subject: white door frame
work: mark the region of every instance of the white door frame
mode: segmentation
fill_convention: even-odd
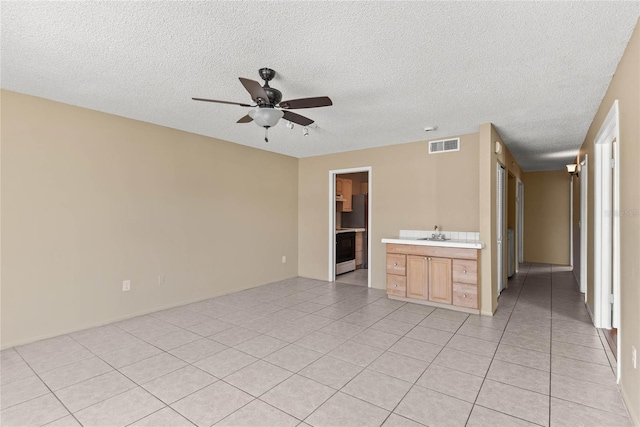
[[[620,342],[621,338],[620,323],[620,233],[619,204],[619,120],[618,101],[615,100],[594,141],[595,158],[594,201],[594,290],[595,299],[594,304],[594,322],[596,327],[608,329],[613,327],[619,329],[617,335],[617,376],[619,381],[621,373],[620,354]]]
[[[518,264],[523,262],[523,252],[524,220],[524,184],[518,177],[517,179],[517,225],[518,229],[517,234],[517,249],[518,253],[517,255],[518,261],[516,271],[518,271]]]
[[[570,246],[570,255],[569,253],[570,266],[573,271],[574,265],[573,259],[574,253],[574,246],[573,242],[574,236],[573,227],[574,229],[573,210],[573,185],[574,177],[575,176],[571,175],[569,183],[569,223],[570,227],[569,228],[570,234],[569,238]]]
[[[584,294],[585,303],[588,303],[587,286],[588,278],[587,274],[588,262],[587,258],[588,226],[588,179],[589,167],[588,156],[586,153],[580,165],[580,248],[580,292]]]
[[[329,239],[329,246],[328,251],[329,255],[328,274],[328,282],[335,282],[335,268],[336,222],[336,202],[335,181],[337,175],[364,172],[368,172],[368,219],[367,238],[368,236],[367,252],[368,278],[367,276],[368,287],[372,288],[371,274],[372,270],[371,266],[372,226],[372,166],[333,170],[329,170],[329,225],[328,229]]]
[[[496,226],[497,248],[497,270],[498,274],[497,281],[498,296],[506,286],[505,275],[505,264],[504,260],[505,250],[505,229],[506,219],[505,210],[507,170],[500,162],[497,162],[496,189],[496,200],[497,204],[496,209]]]

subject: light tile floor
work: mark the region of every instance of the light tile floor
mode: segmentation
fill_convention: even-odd
[[[236,426],[410,426],[631,425],[600,337],[592,325],[570,270],[544,265],[524,265],[500,299],[500,307],[494,317],[483,317],[389,300],[383,291],[346,284],[296,278],[2,351],[1,356],[1,425],[6,426],[209,426],[213,425]]]
[[[368,269],[358,269],[351,272],[342,274],[336,277],[336,282],[356,285],[363,286],[368,286]]]

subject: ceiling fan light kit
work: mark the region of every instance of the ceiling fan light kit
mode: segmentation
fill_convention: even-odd
[[[277,89],[270,87],[269,83],[276,74],[274,70],[267,68],[261,68],[258,73],[265,82],[262,86],[256,81],[240,77],[240,81],[250,95],[256,105],[201,98],[192,98],[192,100],[237,105],[244,107],[253,107],[248,114],[239,119],[236,123],[247,123],[254,121],[257,125],[265,128],[265,142],[268,142],[268,129],[276,125],[281,118],[288,120],[287,128],[293,129],[293,123],[303,126],[303,136],[309,136],[307,127],[315,122],[311,119],[290,111],[292,109],[314,108],[318,107],[331,106],[332,102],[328,96],[321,97],[305,98],[282,101],[282,93]]]
[[[262,127],[266,128],[275,126],[282,117],[283,117],[284,113],[283,111],[278,109],[265,107],[261,108],[257,107],[252,109],[248,114],[253,120],[256,124]]]

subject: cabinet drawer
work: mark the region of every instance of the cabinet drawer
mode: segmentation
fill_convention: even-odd
[[[386,270],[388,274],[401,275],[403,276],[406,275],[406,255],[396,254],[386,254]]]
[[[402,297],[406,297],[406,277],[404,276],[395,275],[391,274],[387,274],[387,293],[390,294]]]
[[[471,284],[459,283],[453,282],[453,305],[463,307],[475,309],[479,308],[478,307],[478,303],[477,286]]]
[[[477,285],[477,261],[472,260],[453,259],[453,282],[465,283],[473,285]]]

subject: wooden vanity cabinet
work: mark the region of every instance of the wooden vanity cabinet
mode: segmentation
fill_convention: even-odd
[[[386,261],[387,283],[387,294],[399,297],[406,297],[406,255],[398,254],[387,254]]]
[[[432,246],[395,244],[387,244],[387,294],[392,298],[449,308],[470,312],[478,312],[478,253],[477,249],[452,248]]]
[[[453,259],[453,303],[457,306],[465,307],[474,309],[478,307],[478,292],[477,288],[478,280],[477,261],[471,260]]]

